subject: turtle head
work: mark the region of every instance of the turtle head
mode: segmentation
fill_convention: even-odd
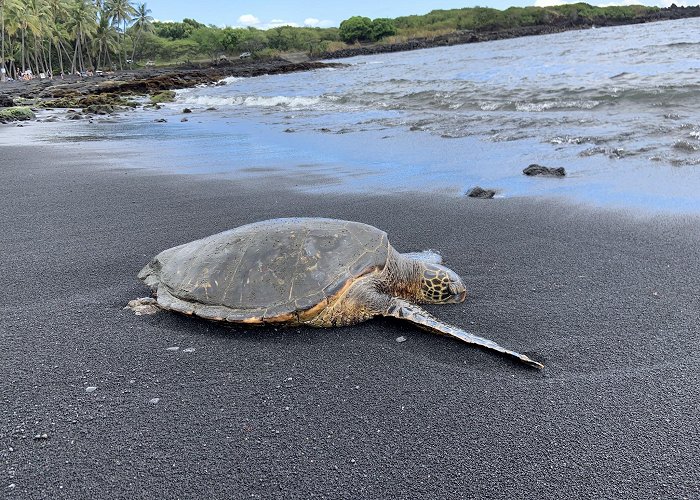
[[[455,272],[444,266],[438,264],[428,263],[422,264],[422,272],[420,276],[420,288],[418,292],[418,300],[424,303],[433,303],[438,304],[463,302],[466,297],[466,289],[461,279]]]

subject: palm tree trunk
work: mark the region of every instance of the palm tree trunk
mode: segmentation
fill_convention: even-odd
[[[21,32],[21,49],[22,71],[26,71],[25,54],[25,31],[24,27],[22,27]]]
[[[141,34],[140,30],[137,34],[135,39],[134,42],[131,60],[132,60],[132,65],[134,60],[135,62],[135,54],[138,42],[140,41]]]
[[[72,63],[71,74],[75,74],[76,70],[77,56],[80,43],[78,37],[76,37],[75,48]]]
[[[3,1],[0,8],[1,41],[0,46],[1,44],[0,55],[1,59],[0,68],[0,81],[6,81],[6,77],[7,69],[5,65],[5,29],[4,8],[5,6]]]

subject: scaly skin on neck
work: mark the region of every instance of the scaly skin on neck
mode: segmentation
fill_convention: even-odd
[[[347,326],[359,323],[378,315],[384,315],[389,308],[392,298],[399,298],[414,302],[421,302],[421,279],[424,269],[424,264],[414,260],[405,258],[390,246],[386,266],[380,273],[366,275],[354,280],[341,290],[335,297],[329,298],[329,303],[317,310],[309,311],[300,317],[300,322],[319,327]]]
[[[418,261],[405,258],[398,252],[391,247],[384,271],[377,278],[376,286],[377,290],[388,295],[401,298],[415,302],[421,302],[421,295],[422,277],[424,269],[424,264]]]

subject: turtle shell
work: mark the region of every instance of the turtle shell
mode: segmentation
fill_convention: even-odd
[[[363,223],[321,218],[295,218],[263,221],[236,228],[163,251],[141,270],[139,277],[156,291],[159,305],[164,308],[211,319],[253,323],[266,322],[296,322],[301,313],[317,306],[322,307],[351,280],[368,273],[381,271],[385,266],[389,251],[387,233]]]

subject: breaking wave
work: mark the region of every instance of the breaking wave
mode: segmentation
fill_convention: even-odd
[[[205,95],[195,95],[184,93],[178,94],[177,103],[201,107],[245,106],[249,107],[301,109],[317,108],[323,101],[323,97],[289,96],[233,96],[229,97]]]

